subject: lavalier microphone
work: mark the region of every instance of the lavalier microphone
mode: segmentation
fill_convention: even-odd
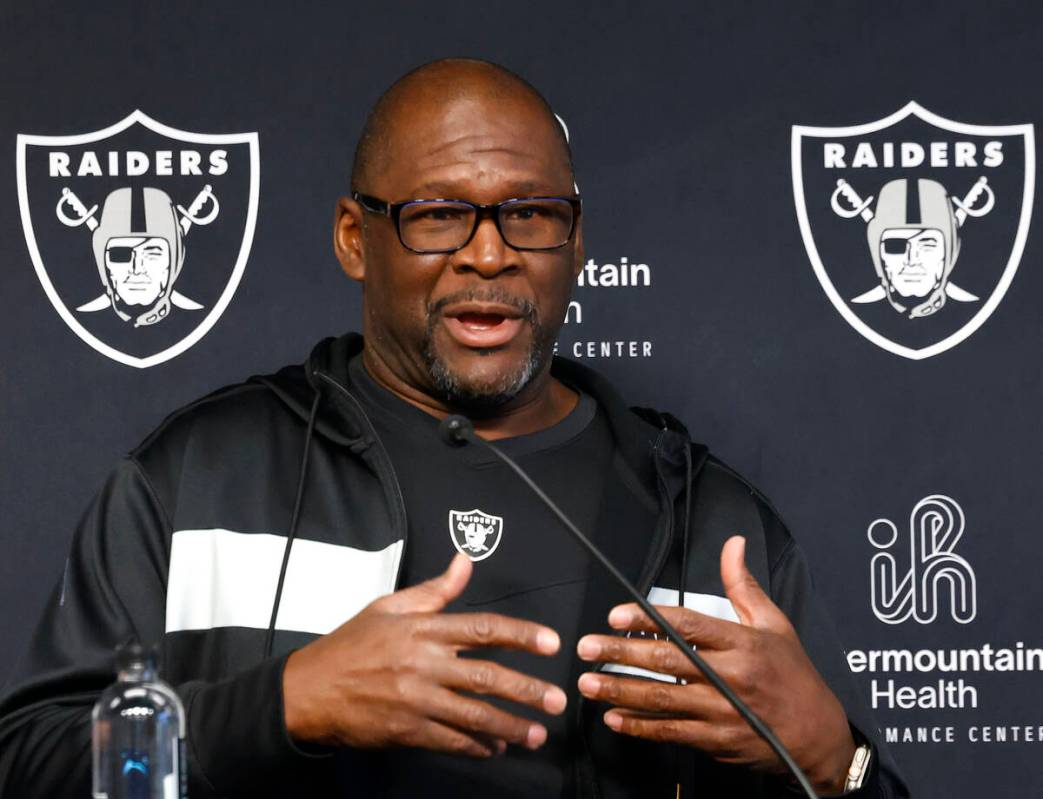
[[[453,447],[461,447],[467,444],[470,439],[475,436],[473,423],[464,416],[456,414],[444,418],[439,426],[439,434],[443,442]]]

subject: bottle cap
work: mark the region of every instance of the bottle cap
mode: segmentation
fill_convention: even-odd
[[[145,647],[135,638],[130,638],[117,648],[116,658],[117,668],[122,671],[128,669],[136,664],[140,664],[155,669],[157,664],[157,651],[155,647]]]

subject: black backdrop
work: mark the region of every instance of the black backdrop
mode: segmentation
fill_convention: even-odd
[[[523,74],[543,91],[570,127],[585,208],[586,253],[603,277],[609,264],[647,264],[638,286],[581,285],[558,347],[611,375],[633,402],[672,410],[702,441],[767,491],[803,544],[866,690],[911,686],[921,705],[947,698],[963,707],[892,707],[878,696],[877,714],[918,797],[1037,795],[1043,787],[1039,759],[1043,705],[1038,658],[1008,669],[981,648],[1042,647],[1038,523],[1043,505],[1035,480],[1043,459],[1039,354],[1043,336],[1036,213],[1018,216],[1036,176],[1024,134],[1006,138],[1004,170],[940,168],[928,173],[959,198],[985,173],[996,188],[996,208],[965,225],[960,266],[982,308],[1005,268],[1017,267],[1003,300],[966,341],[929,357],[906,358],[869,341],[836,312],[816,275],[798,221],[791,156],[793,125],[855,126],[882,120],[913,101],[942,118],[978,126],[1035,125],[1043,121],[1043,19],[1036,3],[565,3],[183,3],[5,4],[0,14],[0,143],[0,239],[3,243],[0,330],[0,681],[8,675],[60,570],[75,522],[110,466],[174,408],[221,385],[303,358],[315,339],[359,327],[359,291],[340,272],[329,247],[334,201],[346,188],[351,149],[367,108],[387,84],[414,65],[450,54],[495,60]],[[208,333],[182,354],[147,368],[133,368],[94,350],[66,325],[45,293],[27,242],[26,214],[46,273],[96,274],[86,232],[54,224],[54,204],[67,184],[90,206],[116,183],[84,176],[65,182],[27,165],[27,210],[19,206],[18,134],[68,136],[106,129],[137,109],[172,128],[204,134],[258,133],[259,189],[256,227],[240,285]],[[906,572],[910,513],[920,500],[937,494],[961,508],[967,522],[962,540],[934,529],[933,552],[958,572],[976,576],[974,618],[960,623],[950,609],[945,578],[936,619],[881,622],[872,605],[870,522],[885,517],[896,525],[898,577]],[[859,270],[866,290],[878,283],[859,221],[833,215],[823,180],[845,177],[866,197],[916,171],[870,167],[822,176],[821,152],[810,146],[801,166],[820,175],[806,196],[815,242],[834,241],[825,271]],[[190,296],[190,272],[212,247],[211,269],[226,280],[241,242],[249,165],[237,149],[227,174],[212,178],[224,213],[210,229],[192,229],[180,289]],[[953,298],[932,318],[906,320],[884,303],[862,314],[928,340],[966,309]],[[890,141],[988,141],[995,136],[908,124]],[[956,671],[937,667],[935,651],[975,650]],[[187,205],[206,178],[178,183],[176,202]],[[125,326],[112,335],[128,347],[150,333]],[[100,316],[69,311],[85,325],[112,325]],[[1011,258],[1019,224],[1025,252]],[[70,307],[93,296],[65,297]]]

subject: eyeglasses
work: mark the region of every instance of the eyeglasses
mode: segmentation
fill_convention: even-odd
[[[552,250],[563,246],[571,239],[581,208],[581,199],[577,197],[534,197],[511,199],[495,204],[477,204],[459,200],[442,199],[416,200],[392,203],[354,191],[352,197],[367,211],[388,217],[395,223],[400,242],[405,248],[420,254],[452,253],[466,246],[472,239],[482,219],[492,218],[505,242],[515,250]]]

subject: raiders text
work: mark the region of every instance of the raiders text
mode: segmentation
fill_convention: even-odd
[[[977,144],[965,141],[949,142],[932,142],[926,145],[915,142],[887,142],[875,145],[864,141],[855,145],[852,156],[847,161],[848,145],[837,142],[827,142],[823,144],[824,168],[912,168],[924,165],[932,167],[999,167],[1003,162],[1002,141],[988,141],[982,146],[980,156]]]
[[[118,176],[122,175],[134,177],[149,174],[160,176],[179,175],[183,176],[207,174],[212,175],[224,175],[228,170],[227,150],[217,149],[205,154],[195,150],[181,150],[176,153],[170,150],[160,150],[151,154],[133,150],[124,152],[112,151],[100,154],[89,150],[76,156],[75,173],[73,169],[73,156],[63,151],[50,151],[49,156],[49,176],[54,177]]]

